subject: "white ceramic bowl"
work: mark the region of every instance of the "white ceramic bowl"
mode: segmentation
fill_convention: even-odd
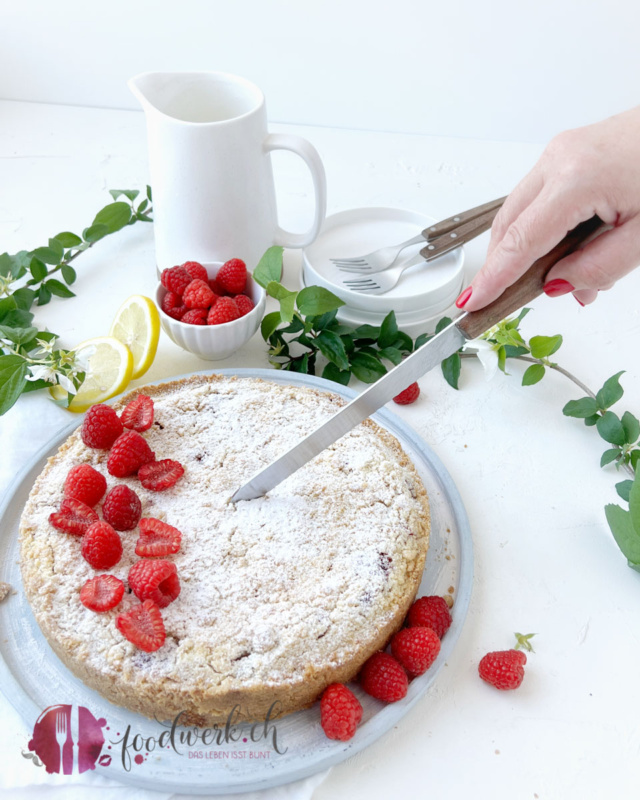
[[[263,288],[255,282],[249,272],[245,292],[253,301],[254,307],[249,313],[236,320],[218,325],[194,325],[176,320],[166,314],[162,309],[162,301],[168,291],[159,283],[156,292],[156,301],[163,330],[177,345],[205,360],[223,360],[235,352],[255,334],[264,315],[266,300],[266,294]],[[214,278],[223,262],[203,263],[210,278]]]

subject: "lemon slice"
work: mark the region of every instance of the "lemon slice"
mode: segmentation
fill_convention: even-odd
[[[110,329],[109,335],[117,339],[128,347],[133,356],[133,370],[132,379],[137,379],[147,372],[155,357],[160,333],[160,321],[159,314],[154,303],[150,298],[139,295],[133,295],[124,302],[118,311]]]
[[[103,402],[124,390],[132,378],[134,358],[127,346],[117,339],[110,337],[98,337],[84,341],[75,348],[75,352],[80,356],[88,357],[89,366],[83,383],[68,407],[70,411],[79,413],[87,410],[91,405]],[[59,384],[51,387],[50,394],[56,401],[67,394]]]

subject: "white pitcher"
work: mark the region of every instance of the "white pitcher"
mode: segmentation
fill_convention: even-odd
[[[326,213],[326,183],[324,169],[317,151],[307,140],[293,134],[268,134],[265,101],[259,88],[243,78],[219,72],[181,72],[177,73],[143,73],[131,79],[128,84],[146,111],[157,265],[160,270],[190,260],[209,262],[241,257],[251,270],[269,246],[276,244],[293,248],[304,248],[316,238]],[[278,224],[270,151],[277,149],[291,150],[301,156],[311,171],[315,193],[315,214],[312,226],[306,233],[298,234],[283,230]]]

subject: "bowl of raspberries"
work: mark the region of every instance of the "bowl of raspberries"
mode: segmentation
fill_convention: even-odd
[[[192,261],[163,270],[160,283],[156,292],[156,302],[159,309],[162,328],[177,345],[205,360],[222,360],[231,355],[255,334],[263,317],[266,300],[265,290],[255,282],[241,259],[233,258],[226,262],[203,263]]]

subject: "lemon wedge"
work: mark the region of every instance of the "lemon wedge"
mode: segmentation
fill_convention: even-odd
[[[160,332],[160,319],[156,306],[150,298],[139,295],[133,295],[126,300],[119,309],[112,324],[109,335],[117,339],[129,348],[133,356],[133,370],[132,379],[137,379],[147,372],[154,360],[158,344]]]
[[[84,380],[77,393],[70,403],[68,409],[77,413],[85,412],[91,405],[103,402],[124,390],[132,378],[134,358],[129,348],[116,338],[110,337],[98,337],[84,341],[74,349],[77,355],[87,358],[89,366]],[[51,386],[50,393],[54,400],[59,400],[67,394],[60,385]]]

